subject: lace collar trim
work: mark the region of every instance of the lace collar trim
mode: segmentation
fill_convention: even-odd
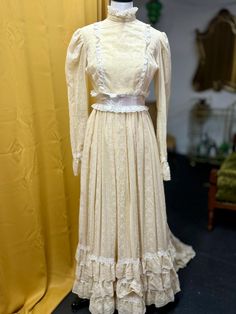
[[[132,7],[127,9],[121,10],[116,9],[110,5],[108,5],[107,8],[107,18],[112,20],[115,21],[132,21],[136,19],[136,12],[138,11],[138,7]]]

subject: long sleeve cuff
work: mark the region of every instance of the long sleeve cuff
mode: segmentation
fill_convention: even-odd
[[[73,157],[73,172],[74,176],[78,176],[78,175],[80,172],[81,161],[82,155],[80,152],[76,157]]]
[[[166,181],[170,181],[171,179],[170,169],[169,164],[167,160],[163,160],[161,163],[162,175],[163,180]]]

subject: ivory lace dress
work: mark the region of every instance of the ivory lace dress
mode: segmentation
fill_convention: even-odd
[[[77,267],[72,291],[80,297],[90,299],[89,311],[94,314],[113,314],[116,308],[120,314],[142,314],[146,312],[146,305],[154,304],[160,307],[174,300],[174,294],[180,291],[177,269],[184,267],[195,254],[192,246],[183,243],[171,233],[167,221],[163,180],[167,181],[171,179],[167,156],[166,138],[167,114],[170,95],[171,69],[171,56],[167,35],[136,18],[137,6],[120,12],[108,5],[107,19],[76,29],[68,46],[65,69],[68,92],[70,123],[70,134],[73,159],[73,173],[80,176],[79,239],[76,254]],[[153,78],[155,83],[157,114],[157,130],[156,134],[145,100],[149,92],[149,85]],[[91,80],[93,89],[89,92],[95,98],[89,115],[88,76]]]

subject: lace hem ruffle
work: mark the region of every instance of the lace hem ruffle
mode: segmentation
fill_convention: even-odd
[[[140,259],[121,259],[115,262],[113,258],[98,257],[90,254],[89,247],[78,245],[76,255],[77,264],[76,269],[76,277],[72,291],[82,298],[90,299],[90,304],[89,309],[92,314],[113,314],[115,309],[124,314],[136,313],[137,314],[144,314],[146,310],[146,305],[155,304],[156,307],[161,307],[174,300],[174,294],[181,290],[177,273],[178,269],[185,267],[189,260],[196,255],[192,247],[183,243],[178,239],[173,236],[173,244],[171,241],[168,250],[151,253],[147,253]]]

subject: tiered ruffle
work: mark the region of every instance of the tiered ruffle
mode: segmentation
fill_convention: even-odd
[[[92,314],[113,314],[116,308],[121,314],[145,314],[147,305],[155,304],[156,307],[161,307],[174,300],[174,294],[181,290],[177,273],[178,269],[185,267],[189,260],[196,256],[192,247],[183,243],[177,238],[172,235],[172,240],[170,243],[168,250],[154,253],[147,253],[140,259],[126,259],[115,261],[111,258],[98,257],[91,255],[88,248],[78,244],[76,255],[77,262],[76,277],[72,291],[82,298],[90,299],[90,304],[89,309]]]

